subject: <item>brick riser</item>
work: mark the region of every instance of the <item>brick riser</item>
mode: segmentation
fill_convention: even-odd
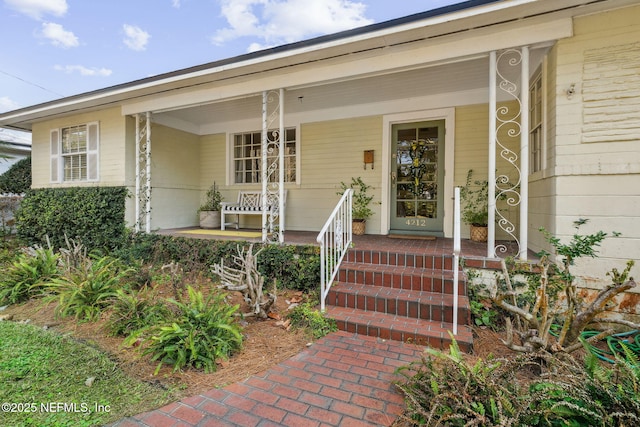
[[[330,291],[326,300],[327,304],[332,306],[356,309],[418,319],[449,323],[453,323],[453,295],[448,294],[418,291],[406,291],[363,284],[356,284],[348,283],[334,285]],[[469,324],[471,319],[468,301],[467,297],[461,297],[459,300],[458,325]]]
[[[328,295],[326,302],[328,316],[336,320],[339,329],[360,334],[405,342],[413,342],[438,348],[447,348],[451,341],[449,333],[453,328],[453,275],[452,269],[453,260],[451,256],[404,253],[393,253],[352,249],[348,254]],[[468,299],[466,295],[466,283],[461,276],[459,284],[458,334],[456,340],[463,351],[471,351],[472,335],[469,325],[471,320]]]
[[[352,249],[347,253],[345,261],[358,263],[371,264],[389,265],[405,267],[411,267],[431,269],[452,271],[453,259],[451,255],[433,254],[402,253],[367,250]]]
[[[432,269],[369,264],[361,264],[350,262],[344,262],[338,273],[337,280],[342,283],[357,283],[397,289],[423,291],[438,293],[453,294],[454,288],[453,272]],[[466,296],[466,282],[459,280],[458,295]]]

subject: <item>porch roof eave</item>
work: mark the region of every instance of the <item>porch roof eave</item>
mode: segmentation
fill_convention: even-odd
[[[388,75],[410,70],[427,68],[483,58],[488,58],[490,51],[525,45],[536,47],[547,47],[557,40],[571,35],[573,30],[571,19],[565,18],[549,21],[542,17],[533,18],[524,32],[520,23],[514,22],[504,24],[499,31],[491,27],[487,27],[477,30],[473,37],[474,43],[469,43],[469,36],[447,37],[427,43],[403,43],[393,46],[386,46],[375,52],[373,50],[351,54],[347,60],[333,58],[291,65],[286,73],[281,72],[279,67],[256,74],[238,75],[231,79],[223,78],[198,86],[198,90],[175,90],[131,100],[122,104],[122,115],[129,115],[150,111],[157,113],[258,96],[265,90],[284,88],[291,90],[342,83],[365,78]]]

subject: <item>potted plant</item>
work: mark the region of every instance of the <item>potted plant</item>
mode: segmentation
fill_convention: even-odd
[[[373,212],[369,206],[374,197],[367,193],[371,186],[366,184],[360,177],[356,178],[352,177],[350,186],[341,181],[341,186],[342,190],[336,194],[342,195],[347,188],[353,189],[352,212],[352,228],[353,234],[358,235],[364,234],[366,226],[366,220],[370,218],[373,214]]]
[[[473,181],[473,170],[470,169],[467,174],[466,182],[465,186],[461,188],[461,198],[463,203],[462,214],[462,220],[466,223],[470,225],[470,237],[472,241],[486,242],[488,234],[487,228],[488,224],[488,182],[485,180],[477,180]]]
[[[204,201],[198,210],[200,227],[207,229],[213,229],[220,228],[221,223],[220,216],[221,203],[223,198],[215,182],[208,190],[207,190]]]

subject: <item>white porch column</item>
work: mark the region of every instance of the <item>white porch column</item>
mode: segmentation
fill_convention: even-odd
[[[262,131],[261,142],[262,146],[261,153],[262,154],[261,163],[262,203],[262,242],[266,242],[268,235],[268,211],[266,202],[268,195],[268,173],[267,169],[268,165],[268,151],[269,147],[268,140],[268,92],[263,90],[262,99]]]
[[[143,114],[135,114],[136,126],[136,177],[135,200],[135,214],[136,218],[135,231],[140,232],[143,228],[146,233],[150,233],[151,229],[151,113],[147,112]]]
[[[285,158],[286,138],[284,124],[284,89],[280,87],[279,94],[279,151],[278,149],[279,157],[279,191],[278,200],[279,204],[278,209],[278,220],[279,218],[278,227],[278,243],[284,243],[285,219],[285,197],[284,193],[285,189],[285,182],[284,178],[285,174]]]
[[[528,237],[528,186],[529,164],[529,128],[530,130],[529,117],[529,50],[528,46],[524,46],[521,50],[522,59],[521,70],[521,116],[520,165],[521,176],[520,177],[520,216],[519,229],[520,239],[520,250],[519,257],[522,261],[527,259]]]
[[[496,160],[496,120],[497,102],[496,85],[497,59],[495,51],[490,51],[489,96],[489,134],[488,157],[488,225],[487,252],[487,258],[495,258],[495,182]]]
[[[489,123],[488,172],[488,226],[487,257],[495,257],[497,252],[507,253],[509,247],[505,244],[496,245],[495,234],[497,225],[517,243],[517,254],[520,259],[526,259],[528,240],[528,188],[529,158],[529,48],[525,46],[520,48],[510,48],[498,52],[494,51],[490,53]],[[515,207],[519,208],[520,218],[517,232],[515,222],[505,214],[505,206],[513,213]],[[505,102],[498,107],[498,101]],[[496,204],[500,200],[500,210]]]
[[[285,141],[284,118],[284,89],[263,92],[262,144],[262,165],[261,169],[262,189],[262,242],[269,241],[283,243],[285,226],[284,217],[285,203],[284,190],[284,155]],[[269,155],[274,153],[278,154],[276,159],[274,155],[269,160]],[[273,206],[270,212],[268,206]]]

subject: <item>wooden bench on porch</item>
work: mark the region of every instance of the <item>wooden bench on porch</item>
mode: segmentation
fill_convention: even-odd
[[[221,229],[225,230],[226,225],[235,225],[237,230],[239,227],[239,221],[240,215],[262,215],[263,204],[262,197],[262,191],[239,191],[238,196],[237,203],[225,202],[222,203],[221,212]],[[268,200],[267,207],[268,214],[271,218],[273,216],[277,208],[275,200]],[[236,215],[236,222],[226,222],[225,217],[227,215]],[[287,190],[284,190],[284,195],[283,206],[286,206]],[[284,211],[279,213],[284,216]],[[274,230],[270,229],[270,233]]]

